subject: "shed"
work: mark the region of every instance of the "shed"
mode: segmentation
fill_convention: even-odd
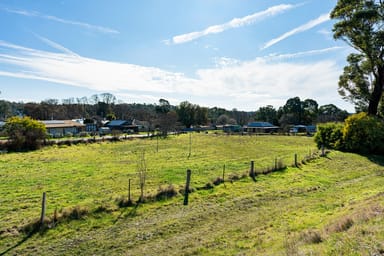
[[[49,134],[54,137],[59,137],[64,136],[70,134],[75,135],[85,130],[85,125],[79,122],[74,121],[70,120],[42,120],[44,121],[40,121],[45,125],[48,135]]]
[[[239,125],[224,125],[223,127],[223,131],[228,133],[235,132],[241,132],[243,131],[241,126]]]
[[[113,131],[114,130],[119,130],[123,132],[129,132],[131,131],[136,133],[139,132],[139,126],[134,124],[133,121],[134,120],[113,120],[109,122],[104,125],[109,128]]]

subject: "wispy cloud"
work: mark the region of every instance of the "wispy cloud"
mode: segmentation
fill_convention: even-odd
[[[30,17],[34,17],[53,21],[65,24],[77,26],[88,30],[91,30],[102,33],[117,34],[120,32],[114,29],[102,26],[94,25],[88,23],[77,21],[69,20],[50,15],[43,14],[35,11],[22,10],[16,9],[3,8],[3,10],[9,13]]]
[[[315,99],[321,104],[334,103],[340,99],[337,93],[337,82],[341,69],[333,59],[326,59],[319,61],[308,60],[300,62],[290,61],[295,58],[301,58],[317,54],[326,54],[339,48],[329,48],[297,53],[262,57],[249,61],[243,61],[226,58],[216,60],[217,67],[196,70],[195,77],[189,77],[181,73],[171,72],[158,68],[86,58],[73,53],[64,47],[62,54],[28,48],[0,41],[0,76],[45,81],[85,88],[102,92],[108,91],[120,96],[129,95],[128,100],[136,99],[137,103],[148,99],[153,103],[159,98],[173,99],[173,105],[185,100],[206,106],[221,106],[229,109],[236,108],[244,110],[254,110],[261,106],[269,105],[282,106],[288,98],[296,96]]]
[[[314,27],[330,20],[329,13],[325,14],[323,14],[317,18],[306,23],[287,32],[282,35],[267,42],[262,48],[263,49],[264,49],[268,48],[277,43],[289,37],[294,35],[308,30]]]
[[[228,22],[222,24],[216,25],[211,26],[203,30],[179,35],[173,37],[171,41],[167,41],[165,42],[176,44],[180,44],[189,42],[208,35],[220,33],[226,30],[245,26],[253,24],[263,19],[280,14],[286,11],[295,7],[295,5],[285,4],[273,6],[263,11],[259,12],[243,17],[239,18],[235,18]]]
[[[39,35],[35,34],[36,37],[40,39],[40,40],[53,48],[65,53],[67,53],[67,54],[79,57],[79,55],[78,55],[72,51],[59,44]]]
[[[347,49],[346,47],[336,46],[335,47],[331,47],[322,49],[312,50],[300,52],[285,54],[271,54],[263,58],[270,60],[276,60],[280,61],[282,60],[298,58],[316,55],[329,53],[331,52],[338,51],[343,49]]]

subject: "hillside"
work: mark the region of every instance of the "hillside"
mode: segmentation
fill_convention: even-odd
[[[383,158],[367,157],[334,151],[323,157],[316,157],[313,138],[301,137],[257,136],[221,136],[210,134],[180,135],[163,140],[137,140],[121,142],[46,148],[36,152],[0,155],[0,255],[227,255],[379,255],[384,252],[384,195],[382,186],[384,178]],[[180,193],[175,197],[161,201],[147,202],[134,207],[118,207],[116,201],[127,194],[127,180],[132,179],[132,198],[137,201],[139,193],[137,172],[138,152],[144,152],[148,174],[145,192],[147,196],[156,194],[160,186],[165,187],[171,184],[178,190],[184,186],[186,168],[192,169],[192,189],[188,206],[183,206],[183,197]],[[52,228],[28,235],[22,228],[40,217],[41,193],[47,191],[47,216],[52,219],[56,208],[59,214],[75,207],[85,210],[81,216],[64,219]],[[285,169],[266,175],[258,175],[255,181],[246,176],[251,159],[255,161],[256,171],[269,169],[278,160],[289,166]],[[295,153],[300,160],[310,154],[316,158],[292,168]],[[210,188],[206,186],[222,174],[225,165],[225,182]]]

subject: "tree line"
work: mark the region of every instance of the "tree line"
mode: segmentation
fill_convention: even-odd
[[[287,100],[285,105],[277,109],[270,105],[261,107],[255,111],[241,111],[236,109],[228,110],[223,108],[215,107],[210,108],[201,106],[185,101],[176,106],[171,105],[166,99],[160,99],[158,103],[150,104],[126,103],[120,101],[113,95],[109,93],[104,93],[89,97],[61,99],[61,103],[58,99],[48,99],[38,103],[31,102],[27,103],[19,102],[11,102],[4,100],[0,100],[0,120],[5,120],[10,117],[15,116],[27,116],[37,120],[67,120],[71,119],[100,120],[111,120],[118,119],[125,120],[134,119],[148,122],[151,127],[166,130],[174,129],[176,125],[188,128],[195,126],[236,124],[242,126],[251,121],[264,121],[276,125],[285,126],[301,124],[307,125],[321,122],[336,121],[343,121],[348,115],[347,111],[339,109],[336,105],[330,104],[319,106],[315,100],[309,99],[302,100],[298,97],[294,97]]]

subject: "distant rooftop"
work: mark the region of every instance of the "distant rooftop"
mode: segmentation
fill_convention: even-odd
[[[272,124],[268,122],[250,122],[252,123],[248,123],[248,127],[262,128],[266,128],[275,127],[277,128],[277,126],[275,126]]]
[[[78,122],[70,120],[43,120],[39,122],[42,122],[47,128],[51,128],[68,127],[81,127],[86,126]]]
[[[41,121],[41,122],[47,125],[50,124],[65,124],[65,121],[63,120],[45,120]]]

